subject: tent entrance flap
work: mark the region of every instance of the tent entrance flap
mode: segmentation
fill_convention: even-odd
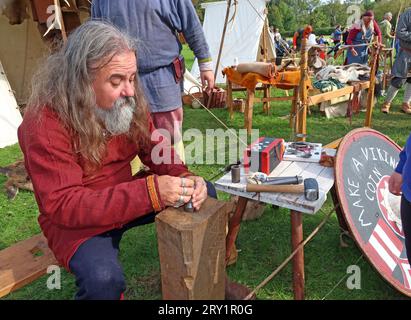
[[[263,61],[263,57],[261,51],[265,44],[268,51],[267,58],[269,62],[275,59],[275,51],[273,42],[268,31],[268,23],[266,19],[266,0],[238,0],[237,9],[231,8],[229,22],[227,28],[219,66],[217,73],[216,83],[226,83],[221,71],[226,67],[233,66],[235,59],[240,63],[259,61]],[[205,14],[203,26],[204,31],[214,64],[216,63],[220,47],[221,37],[223,31],[227,5],[226,1],[221,1],[217,2],[205,3],[201,5],[205,10]],[[191,70],[191,74],[198,79],[200,75],[198,64],[196,59]],[[235,11],[234,19],[232,18]],[[266,23],[266,28],[263,27]]]

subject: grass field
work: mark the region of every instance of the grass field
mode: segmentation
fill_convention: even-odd
[[[349,247],[341,247],[339,241],[339,226],[334,214],[317,235],[305,248],[306,299],[407,299],[385,282],[362,255],[353,241],[348,240]],[[263,215],[260,219],[243,223],[237,242],[239,253],[238,261],[235,265],[228,267],[229,276],[234,280],[253,288],[268,276],[290,254],[290,220],[289,211],[285,209],[277,209],[267,206]],[[126,299],[161,299],[160,273],[155,230],[154,225],[146,225],[127,232],[122,239],[120,259],[123,265],[127,281]],[[4,193],[0,191],[0,250],[40,232],[37,222],[37,208],[33,195],[22,190],[14,201],[8,201]],[[327,119],[314,107],[307,123],[308,141],[327,143],[343,136],[351,130],[363,126],[365,113],[353,116],[352,125],[347,118]],[[403,147],[410,130],[411,118],[398,110],[403,97],[401,91],[393,104],[392,113],[385,115],[379,111],[381,100],[377,103],[373,116],[373,128],[387,135]],[[268,116],[263,113],[260,105],[255,106],[253,127],[260,129],[260,135],[282,137],[287,140],[292,136],[286,117],[289,113],[290,105],[285,102],[272,104],[272,114]],[[61,290],[50,290],[46,288],[47,275],[2,299],[72,299],[76,290],[73,276],[63,271]],[[260,299],[293,299],[291,264],[281,272],[256,295]],[[204,135],[206,129],[222,127],[207,111],[184,106],[184,130],[197,127]],[[310,234],[332,207],[332,201],[328,199],[322,210],[314,216],[304,216],[304,236]],[[359,265],[361,272],[361,290],[351,290],[346,287],[347,269],[351,265]],[[18,144],[0,150],[0,166],[4,166],[22,157]],[[231,121],[225,109],[213,109],[214,113],[231,128],[238,129],[243,128],[243,115],[237,113]],[[189,166],[191,170],[209,179],[221,170],[221,165],[198,165]],[[185,47],[184,52],[189,70],[193,62],[192,54]],[[4,185],[6,178],[0,175],[0,188]],[[229,196],[219,193],[220,200]],[[278,90],[273,90],[277,96],[283,93]]]

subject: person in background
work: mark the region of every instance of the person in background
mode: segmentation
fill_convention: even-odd
[[[405,146],[400,153],[400,160],[394,172],[390,177],[388,184],[390,192],[395,195],[401,196],[401,207],[400,205],[402,228],[404,233],[405,239],[405,244],[407,256],[409,262],[411,265],[411,133],[408,138]]]
[[[392,42],[395,38],[395,37],[392,33],[392,26],[391,22],[392,18],[392,12],[388,12],[384,14],[384,18],[380,23],[380,27],[382,35],[382,43],[384,44],[385,48],[391,48],[392,46]]]
[[[274,31],[274,40],[278,42],[280,42],[282,39],[282,37],[279,31],[279,28],[275,28]]]
[[[327,55],[330,55],[333,51],[334,53],[334,59],[338,50],[341,45],[341,44],[343,32],[341,29],[341,25],[337,25],[331,36],[334,45],[327,53]]]
[[[294,34],[292,40],[292,47],[294,51],[300,51],[301,49],[301,43],[304,30],[304,28],[299,28]]]
[[[176,145],[180,143],[179,154],[183,157],[181,134],[183,119],[183,113],[181,93],[183,89],[184,71],[185,73],[184,59],[181,55],[182,46],[178,38],[178,33],[182,33],[189,46],[193,51],[198,60],[203,88],[210,90],[214,87],[214,77],[212,59],[201,24],[191,0],[175,0],[163,1],[141,0],[124,0],[120,1],[102,0],[93,0],[91,11],[92,19],[96,19],[108,21],[139,41],[138,54],[139,76],[146,96],[148,100],[151,114],[154,124],[159,129],[165,129],[170,136],[171,143]]]
[[[326,59],[325,47],[329,45],[328,41],[325,39],[324,35],[320,35],[320,36],[316,41],[317,43],[323,47],[324,48],[319,48],[319,57],[324,60]]]
[[[408,75],[411,68],[411,8],[409,8],[400,16],[397,27],[396,36],[400,43],[400,48],[396,56],[391,72],[392,77],[390,85],[387,91],[386,98],[381,108],[381,112],[389,114],[390,110],[391,104],[401,87],[405,84],[405,87],[403,101],[401,108],[402,111],[407,114],[411,114],[411,79]]]
[[[345,27],[342,33],[342,44],[347,44],[347,41],[349,33],[350,28],[349,27]]]
[[[296,51],[300,51],[301,49],[301,45],[304,33],[306,33],[307,37],[308,38],[306,39],[310,39],[310,36],[313,31],[312,27],[309,25],[304,28],[301,28],[296,31],[293,36],[293,50]],[[314,36],[314,40],[312,40],[313,39],[311,36],[311,40],[308,40],[307,43],[311,43],[312,45],[316,44],[315,38],[315,34]]]
[[[355,45],[348,48],[346,60],[345,64],[359,63],[360,64],[368,64],[368,48],[367,44],[371,44],[375,35],[379,44],[382,40],[381,32],[379,27],[377,23],[374,19],[374,15],[373,11],[369,10],[362,15],[360,20],[353,25],[349,32],[347,40],[347,45]],[[357,45],[363,45],[361,46],[355,46]]]

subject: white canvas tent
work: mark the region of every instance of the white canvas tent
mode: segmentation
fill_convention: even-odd
[[[275,59],[275,54],[274,45],[270,36],[268,36],[268,32],[263,32],[264,23],[266,23],[266,0],[238,0],[237,9],[232,5],[230,9],[229,22],[226,32],[219,68],[217,74],[217,84],[226,82],[222,75],[221,70],[225,67],[233,65],[236,57],[239,63],[247,62],[262,61],[261,50],[263,43],[263,35],[266,35],[265,40],[268,51],[268,59]],[[202,5],[205,10],[203,27],[205,34],[211,53],[214,64],[216,64],[224,25],[227,5],[226,1],[203,3]],[[199,70],[197,61],[196,59],[190,72],[195,78],[199,79]]]
[[[0,63],[0,148],[12,145],[18,142],[17,135],[17,129],[22,121],[22,117],[19,111],[17,103],[10,85],[8,81],[1,62]]]

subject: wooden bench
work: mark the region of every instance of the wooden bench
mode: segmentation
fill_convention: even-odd
[[[4,250],[0,251],[0,298],[19,288],[24,286],[37,279],[46,273],[49,266],[58,264],[52,252],[48,247],[47,242],[43,234],[40,234],[19,242]]]

